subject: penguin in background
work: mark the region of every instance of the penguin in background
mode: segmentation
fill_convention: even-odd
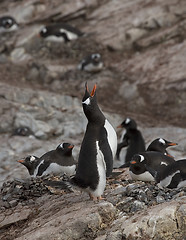
[[[176,161],[171,164],[168,165],[164,168],[159,171],[154,169],[151,167],[147,165],[146,167],[147,169],[155,179],[156,182],[159,188],[165,188],[163,187],[170,188],[170,189],[177,188],[186,187],[186,159],[182,159]]]
[[[31,177],[41,177],[45,175],[53,173],[55,174],[60,173],[64,173],[70,176],[75,174],[75,171],[77,163],[74,159],[72,155],[72,149],[75,146],[69,143],[60,143],[62,144],[58,145],[56,149],[45,153],[39,158],[35,156],[29,156],[24,159],[18,160],[18,162],[24,165],[27,169]]]
[[[13,17],[9,16],[3,16],[1,17],[0,18],[0,33],[6,32],[10,32],[14,31],[18,29],[18,25],[16,21]]]
[[[155,181],[153,174],[150,171],[149,173],[148,167],[153,170],[158,172],[167,167],[165,166],[167,166],[175,162],[176,161],[172,158],[160,152],[152,151],[148,151],[150,152],[145,152],[137,154],[135,154],[132,158],[130,162],[129,172],[131,177],[133,180],[150,181]]]
[[[74,27],[65,23],[57,23],[53,24],[47,25],[40,30],[39,35],[41,37],[47,41],[60,42],[66,42],[64,43],[71,42],[69,41],[75,40],[80,37],[84,35],[83,34],[81,31]]]
[[[125,128],[126,130],[126,132],[123,136],[121,141],[122,142],[117,145],[117,151],[116,156],[118,160],[120,157],[120,153],[122,149],[122,148],[127,147],[127,150],[126,155],[124,160],[124,164],[119,168],[129,167],[131,159],[133,156],[135,154],[146,151],[145,150],[145,142],[143,137],[141,133],[137,128],[137,125],[134,119],[128,117],[117,127],[120,128]]]
[[[95,54],[91,54],[86,57],[82,60],[78,66],[78,69],[84,71],[93,73],[101,71],[103,67],[103,62],[100,54],[98,53],[93,53]]]
[[[85,88],[85,92],[84,96],[82,100],[82,104],[84,113],[88,121],[86,129],[80,150],[77,168],[75,176],[71,179],[71,183],[81,189],[89,193],[90,198],[93,200],[97,200],[102,199],[102,195],[104,191],[106,184],[106,177],[112,174],[113,164],[113,160],[116,153],[117,147],[117,136],[115,131],[111,124],[107,120],[97,104],[96,91],[96,84],[91,93],[89,93],[87,84],[86,82]]]
[[[149,145],[146,151],[155,151],[160,152],[170,157],[175,158],[169,154],[166,149],[166,148],[171,146],[175,146],[178,144],[173,142],[172,142],[165,140],[167,139],[162,138],[158,138],[154,140],[149,144]]]

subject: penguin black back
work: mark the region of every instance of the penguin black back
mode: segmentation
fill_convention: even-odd
[[[154,177],[160,188],[166,187],[169,188],[176,188],[185,187],[186,185],[186,159],[183,159],[175,161],[174,162],[168,165],[164,168],[159,171],[155,170],[148,166],[146,166],[148,170]]]
[[[129,167],[131,158],[134,156],[132,155],[145,151],[145,142],[141,133],[137,128],[137,125],[134,119],[128,118],[127,118],[117,127],[121,128],[125,128],[126,130],[126,132],[123,137],[122,142],[118,144],[117,151],[117,157],[119,160],[119,155],[121,150],[123,147],[127,147],[127,150],[125,158],[125,163],[119,168],[125,167]]]
[[[130,163],[130,167],[129,169],[131,176],[134,180],[150,181],[154,180],[154,177],[150,171],[150,175],[149,173],[148,168],[149,167],[155,171],[160,171],[160,170],[165,168],[166,166],[175,162],[175,160],[174,159],[163,154],[159,152],[152,151],[150,152],[144,152],[139,154],[135,154],[132,158]]]

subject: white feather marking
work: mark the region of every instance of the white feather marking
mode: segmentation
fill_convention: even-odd
[[[117,136],[115,131],[111,124],[109,123],[107,119],[106,118],[104,126],[107,132],[108,138],[108,142],[112,152],[113,156],[114,159],[116,153],[117,147]]]
[[[145,159],[143,155],[138,155],[140,156],[140,160],[138,161],[143,162]]]
[[[100,197],[103,193],[106,185],[106,163],[105,163],[103,154],[99,147],[98,142],[97,140],[96,142],[97,154],[96,159],[97,157],[97,164],[99,179],[98,184],[96,190],[92,191],[91,189],[89,190],[92,195],[96,197]]]
[[[165,143],[164,139],[160,138],[159,137],[159,142],[161,142],[164,146],[165,144]]]
[[[18,25],[16,24],[14,24],[9,28],[0,27],[0,32],[9,32],[14,31],[18,29]]]
[[[99,71],[103,68],[103,64],[101,61],[98,65],[92,64],[94,63],[90,63],[86,65],[85,65],[83,70],[87,71],[88,72],[95,72]]]
[[[30,157],[30,162],[33,162],[36,158],[33,156]]]
[[[90,98],[87,98],[86,100],[81,103],[84,104],[89,105],[90,103]]]
[[[167,166],[168,164],[165,162],[161,162],[161,165],[163,165]]]
[[[64,42],[64,40],[63,36],[58,37],[54,35],[50,35],[52,36],[49,36],[43,39],[47,40],[45,41],[59,42]]]
[[[35,170],[33,175],[31,176],[36,177],[37,176],[39,167],[40,167],[40,165],[44,163],[44,158],[38,165]]]
[[[75,165],[69,166],[61,166],[55,163],[51,163],[49,167],[43,172],[42,176],[53,173],[65,173],[69,176],[74,175],[75,173],[76,166]]]
[[[65,33],[66,34],[68,39],[71,40],[77,39],[78,37],[78,35],[69,31],[66,30],[62,28],[63,29],[60,29],[61,34],[62,33]]]
[[[126,118],[125,120],[125,124],[127,124],[132,120],[130,118]]]
[[[177,170],[177,171],[163,179],[162,182],[161,180],[159,184],[158,182],[158,186],[161,187],[167,187],[171,182],[173,177],[178,173],[180,173],[180,170]]]
[[[155,181],[154,177],[147,171],[143,173],[138,175],[133,173],[132,171],[129,171],[130,175],[133,180],[146,181]]]

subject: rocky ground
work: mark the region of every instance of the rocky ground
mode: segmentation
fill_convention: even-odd
[[[186,23],[186,2],[182,0],[152,0],[114,1],[109,0],[99,1],[95,0],[91,1],[83,0],[73,1],[12,0],[0,2],[0,16],[9,14],[15,17],[20,25],[18,31],[0,35],[0,169],[1,198],[0,203],[0,235],[1,239],[114,239],[183,239],[186,235],[186,204],[185,189],[175,190],[159,190],[155,184],[136,182],[132,182],[126,173],[109,179],[105,193],[106,200],[98,203],[94,203],[88,200],[88,195],[77,192],[63,192],[59,195],[44,186],[40,180],[26,180],[29,174],[24,167],[15,161],[30,154],[38,156],[56,147],[59,143],[67,141],[75,145],[73,155],[77,158],[86,124],[86,120],[82,111],[81,100],[84,93],[84,85],[87,80],[90,88],[97,82],[97,95],[99,104],[107,117],[115,128],[127,116],[133,117],[137,122],[147,145],[158,136],[179,144],[169,151],[176,159],[185,158],[186,154],[185,127],[186,86],[185,82],[186,70],[185,58],[186,54]],[[84,32],[85,36],[67,44],[46,42],[37,36],[39,29],[47,23],[65,21],[77,27]],[[103,56],[104,68],[101,72],[93,74],[77,70],[77,66],[85,55],[97,52]],[[15,128],[22,126],[29,126],[34,134],[27,137],[16,136],[12,134]],[[114,161],[115,167],[119,166],[123,162]],[[116,128],[119,140],[121,132]]]

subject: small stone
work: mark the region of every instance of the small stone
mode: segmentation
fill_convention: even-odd
[[[9,203],[11,207],[15,207],[18,203],[17,200],[11,200]]]

